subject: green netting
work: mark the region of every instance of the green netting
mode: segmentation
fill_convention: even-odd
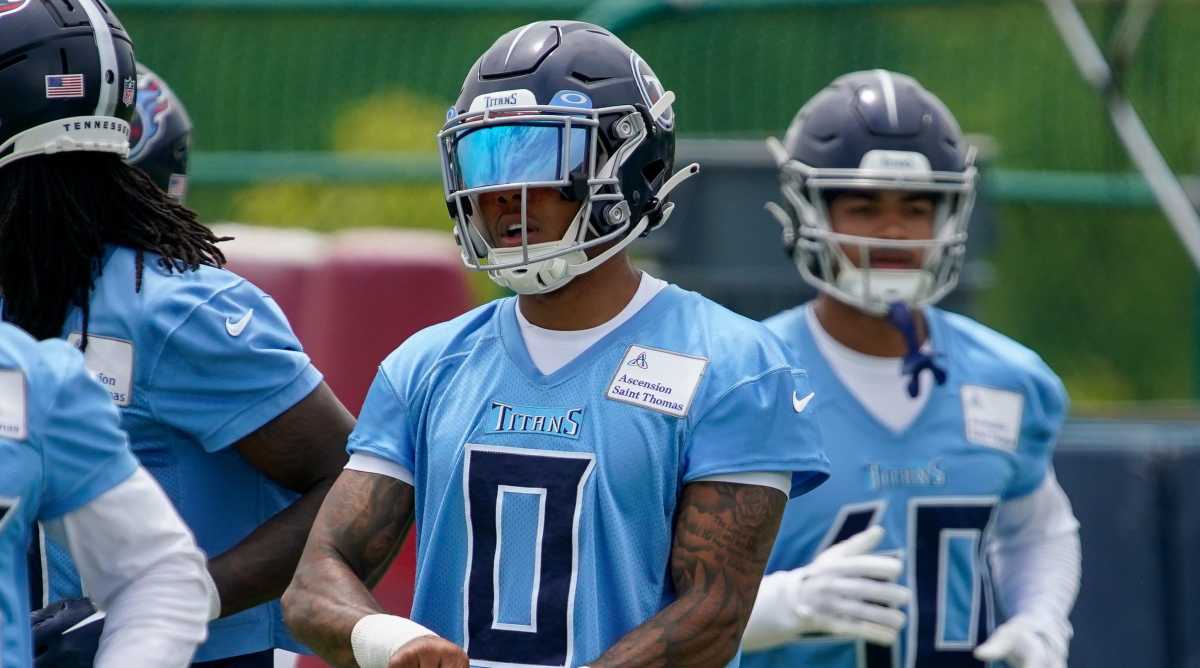
[[[885,67],[914,74],[948,103],[968,132],[989,136],[996,147],[989,166],[1004,171],[992,192],[1003,196],[991,258],[997,280],[979,299],[981,317],[1036,347],[1067,378],[1074,396],[1086,399],[1165,399],[1189,397],[1195,391],[1196,285],[1193,272],[1164,219],[1129,182],[1130,165],[1110,128],[1101,103],[1076,72],[1041,3],[1030,0],[907,2],[900,0],[754,0],[689,3],[612,1],[437,4],[431,0],[347,0],[340,5],[309,0],[112,0],[136,41],[139,58],[164,75],[186,102],[196,124],[197,168],[209,176],[193,190],[192,202],[209,221],[224,218],[325,228],[346,225],[410,225],[446,228],[431,139],[472,61],[502,32],[532,20],[586,14],[619,21],[621,36],[644,56],[677,96],[680,133],[690,137],[753,138],[782,133],[798,106],[832,78],[854,69]],[[1154,19],[1125,81],[1126,89],[1176,172],[1194,173],[1200,165],[1200,82],[1194,74],[1195,41],[1200,32],[1200,2],[1167,0]],[[1083,12],[1104,44],[1122,7],[1116,3],[1085,3]],[[313,175],[316,184],[250,183],[259,168]],[[399,151],[409,156],[389,163],[354,162],[360,151]],[[405,185],[379,185],[380,175],[403,178]],[[346,164],[329,162],[324,151],[349,156]],[[1047,191],[1057,200],[1079,205],[1045,204]]]
[[[405,93],[418,106],[435,112],[430,125],[439,127],[449,100],[455,97],[467,69],[482,50],[504,31],[538,17],[530,14],[500,13],[458,15],[441,12],[273,12],[130,10],[121,15],[135,41],[138,58],[163,74],[186,102],[197,128],[196,142],[198,150],[332,150],[338,118],[374,94]],[[432,136],[414,138],[408,150],[433,150]],[[395,118],[389,126],[400,134],[408,131],[405,122]]]
[[[985,132],[998,140],[1001,166],[1045,170],[1124,170],[1127,166],[1094,94],[1081,81],[1039,2],[1016,0],[985,3],[900,4],[859,2],[795,8],[738,9],[659,13],[633,24],[622,36],[654,65],[661,78],[678,92],[682,131],[697,136],[756,136],[782,130],[796,107],[836,75],[854,69],[885,66],[916,75],[949,103],[968,131]],[[165,74],[187,102],[199,129],[200,150],[319,150],[333,148],[332,128],[339,114],[363,98],[384,92],[401,92],[441,108],[453,99],[469,64],[499,33],[528,21],[549,16],[548,12],[403,10],[404,2],[380,2],[378,11],[295,9],[295,1],[276,11],[202,9],[237,2],[183,2],[173,9],[154,8],[145,0],[125,0],[133,5],[120,12],[136,41],[140,58]],[[1200,34],[1200,3],[1168,2],[1153,22],[1126,85],[1172,165],[1184,170],[1196,166],[1198,125],[1179,122],[1178,112],[1200,106],[1200,90],[1193,73],[1195,35]],[[1087,14],[1101,33],[1117,10],[1090,5]],[[414,141],[413,150],[432,147],[432,139]],[[563,3],[568,14],[580,4]]]
[[[883,67],[913,74],[952,107],[966,131],[992,135],[1000,149],[997,166],[1041,170],[1125,170],[1128,164],[1111,134],[1100,101],[1081,79],[1039,1],[996,2],[898,6],[894,4],[741,11],[710,11],[692,14],[663,13],[632,28],[622,36],[654,66],[661,79],[680,94],[677,112],[688,133],[710,136],[754,136],[782,132],[797,107],[829,81],[845,71]],[[1180,123],[1179,110],[1200,106],[1200,90],[1192,66],[1196,35],[1200,33],[1200,2],[1167,6],[1153,23],[1127,87],[1148,125],[1176,169],[1196,167],[1198,123]],[[1100,28],[1106,11],[1093,7],[1087,13]]]

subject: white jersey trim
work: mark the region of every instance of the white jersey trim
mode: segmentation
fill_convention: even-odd
[[[792,474],[788,472],[745,472],[743,473],[736,473],[720,474],[699,478],[691,482],[722,482],[747,485],[754,485],[775,488],[790,497],[792,482]]]
[[[414,486],[414,475],[407,467],[387,459],[374,455],[362,452],[355,452],[350,457],[344,469],[386,476]]]

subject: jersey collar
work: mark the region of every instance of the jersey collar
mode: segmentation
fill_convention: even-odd
[[[653,322],[683,296],[684,291],[674,285],[667,285],[640,310],[626,321],[603,337],[566,365],[549,375],[543,375],[534,364],[529,354],[519,328],[516,312],[518,299],[512,296],[501,303],[498,315],[502,342],[509,357],[517,368],[530,380],[538,385],[551,386],[556,385],[575,376],[611,347],[614,342],[629,336],[647,324]]]

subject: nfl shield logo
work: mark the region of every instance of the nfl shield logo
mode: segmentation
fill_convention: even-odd
[[[16,12],[21,10],[28,4],[29,0],[0,0],[0,16]]]
[[[132,106],[136,98],[136,80],[132,77],[124,79],[124,88],[122,98],[122,103],[126,106]]]

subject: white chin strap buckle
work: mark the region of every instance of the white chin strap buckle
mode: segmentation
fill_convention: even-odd
[[[571,281],[574,277],[593,270],[620,252],[647,230],[650,221],[648,216],[643,215],[627,234],[608,249],[589,259],[586,252],[580,249],[553,258],[538,260],[531,255],[529,264],[521,267],[489,271],[489,275],[497,283],[520,294],[542,294],[558,290]],[[654,196],[663,201],[679,185],[699,172],[699,164],[691,163],[667,180]],[[498,264],[505,260],[517,259],[522,256],[522,248],[510,249],[492,249],[489,253],[489,259]],[[673,204],[664,205],[663,216],[659,224],[665,223],[673,208]],[[613,210],[628,210],[628,204],[622,209],[616,206]],[[552,242],[556,246],[564,242]],[[565,239],[572,235],[569,230]]]
[[[928,271],[920,269],[863,269],[843,263],[837,278],[837,287],[860,302],[856,305],[873,312],[883,314],[890,303],[897,302],[914,305],[929,295],[932,284],[932,276]]]
[[[542,294],[554,291],[566,285],[574,277],[570,270],[570,264],[586,262],[586,254],[581,250],[559,257],[530,262],[527,266],[499,270],[488,272],[490,277],[501,286],[510,289],[519,294]]]

